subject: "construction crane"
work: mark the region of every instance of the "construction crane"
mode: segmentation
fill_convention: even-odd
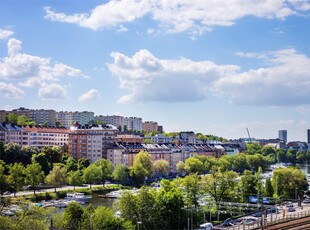
[[[250,134],[248,128],[246,128],[248,135],[249,139],[249,143],[252,143]]]

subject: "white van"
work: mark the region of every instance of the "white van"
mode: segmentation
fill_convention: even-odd
[[[203,223],[205,224],[201,224],[198,229],[199,230],[212,230],[213,226],[212,223]]]

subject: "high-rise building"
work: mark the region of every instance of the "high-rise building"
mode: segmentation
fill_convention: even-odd
[[[310,144],[310,129],[308,129],[307,132],[307,142],[309,146]]]
[[[288,142],[287,141],[287,130],[279,130],[278,134],[279,132],[279,137],[280,141]]]

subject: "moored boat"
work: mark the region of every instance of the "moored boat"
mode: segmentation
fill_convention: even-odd
[[[91,198],[91,196],[85,196],[85,194],[83,193],[67,193],[65,198],[63,199],[67,200],[71,200],[73,201],[82,202],[89,203]]]

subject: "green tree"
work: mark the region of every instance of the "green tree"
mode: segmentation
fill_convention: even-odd
[[[125,166],[121,164],[117,164],[114,169],[112,175],[113,179],[120,182],[124,182],[128,176],[128,174]]]
[[[128,221],[126,221],[122,218],[117,218],[115,217],[113,212],[110,208],[102,206],[98,206],[95,210],[91,218],[91,226],[95,229],[120,229],[129,230],[133,230],[136,228]],[[89,229],[88,227],[87,230]]]
[[[42,170],[44,173],[44,175],[47,175],[50,171],[52,168],[45,154],[45,153],[40,152],[42,153],[32,155],[32,161],[33,163],[37,163],[41,166]]]
[[[17,124],[18,115],[13,113],[9,113],[6,117],[6,122],[8,123],[12,123]]]
[[[25,176],[25,169],[22,163],[14,163],[9,166],[9,172],[8,181],[12,190],[14,191],[14,196],[16,196],[16,192],[20,191],[20,190],[24,184]]]
[[[87,168],[90,164],[90,162],[88,158],[80,158],[79,160],[78,158],[77,166],[78,170],[82,171],[83,169]]]
[[[296,154],[296,161],[300,163],[302,163],[306,161],[306,153],[303,151],[298,151]]]
[[[38,148],[33,146],[22,146],[21,149],[21,161],[23,164],[25,166],[31,163],[32,161],[32,156],[38,154],[39,152]]]
[[[133,165],[131,168],[131,176],[134,176],[136,179],[138,183],[140,183],[147,177],[151,176],[153,171],[153,166],[150,154],[148,152],[144,151],[140,151],[135,157],[134,160]]]
[[[5,173],[5,164],[1,159],[0,162],[0,194],[2,194],[5,190],[7,186],[7,177]]]
[[[239,183],[241,190],[242,198],[242,202],[247,202],[249,196],[252,196],[257,194],[257,186],[256,188],[257,183],[257,179],[250,170],[245,170],[244,173],[245,174],[241,176]]]
[[[80,171],[70,171],[68,174],[68,181],[69,185],[70,185],[74,186],[74,190],[75,192],[75,187],[83,184],[82,176],[81,175]]]
[[[160,175],[161,176],[165,175],[169,172],[170,168],[170,167],[168,162],[162,159],[155,161],[153,165],[154,169],[154,171]]]
[[[21,151],[21,147],[19,144],[10,142],[4,145],[4,151],[2,155],[0,156],[3,161],[7,164],[13,164],[16,162],[21,162],[22,155]]]
[[[25,180],[26,183],[31,185],[32,186],[34,191],[34,195],[35,195],[36,187],[39,183],[43,181],[44,177],[44,174],[41,167],[38,163],[33,163],[31,164],[30,164],[26,167],[25,172],[26,177]]]
[[[200,173],[204,171],[204,165],[199,159],[192,157],[187,159],[186,158],[185,165],[185,170],[190,173],[196,173],[196,172]]]
[[[52,185],[53,185],[55,189],[55,194],[56,192],[56,188],[66,184],[67,182],[67,172],[65,168],[58,165],[55,165],[48,175],[46,176],[45,181],[47,184]]]
[[[75,202],[71,202],[65,210],[63,214],[63,224],[65,228],[65,229],[72,230],[77,230],[81,221],[82,216],[84,212],[84,211],[83,207],[79,204]]]
[[[260,153],[262,147],[259,144],[255,143],[247,143],[246,146],[246,154],[253,155],[259,153]]]
[[[20,115],[22,116],[18,116],[17,120],[17,124],[20,126],[27,125],[35,125],[35,122],[29,118],[24,115]]]
[[[96,165],[97,164],[90,164],[88,167],[83,170],[83,175],[82,177],[85,183],[88,183],[90,185],[90,189],[92,189],[92,185],[93,183],[97,183],[101,181],[102,177],[102,172],[101,167]]]
[[[274,191],[278,191],[278,195],[280,195],[280,197],[287,198],[295,198],[295,192],[299,193],[308,189],[308,183],[305,174],[297,168],[293,167],[287,167],[285,168],[279,168],[274,171],[272,180],[272,184]],[[278,190],[275,189],[278,188]]]
[[[185,210],[183,209],[184,205],[184,197],[181,189],[173,185],[173,183],[168,180],[161,180],[161,188],[156,195],[156,204],[158,208],[159,212],[159,229],[176,229],[177,226],[179,230],[185,227],[184,221],[185,217]]]
[[[222,201],[229,201],[236,200],[235,196],[239,194],[236,193],[237,183],[237,177],[238,177],[237,173],[236,173],[232,171],[221,172],[217,167],[213,167],[211,171],[211,174],[204,175],[202,178],[202,182],[203,190],[209,195],[213,198],[216,203],[217,204]]]
[[[179,161],[176,165],[176,169],[178,172],[179,173],[184,173],[186,171],[185,168],[185,163],[183,161]]]
[[[273,197],[274,191],[273,187],[272,186],[271,180],[268,176],[268,178],[266,178],[264,190],[264,196],[271,197]]]
[[[78,167],[77,168],[77,164],[74,158],[70,156],[63,162],[65,163],[65,167],[67,170],[67,172],[74,171],[76,171]]]
[[[102,178],[103,186],[105,185],[105,180],[109,179],[110,178],[111,178],[113,169],[113,165],[112,162],[106,159],[101,159],[95,162],[95,164],[101,168],[101,174]]]
[[[149,138],[145,138],[143,141],[144,144],[154,144],[152,140]]]
[[[279,163],[282,162],[287,162],[287,158],[286,151],[284,149],[280,148],[281,149],[276,149],[277,160]]]
[[[269,146],[263,146],[260,151],[261,154],[265,156],[272,155],[270,154],[275,154],[275,149],[273,147]]]
[[[131,220],[135,225],[138,222],[142,222],[141,229],[160,229],[159,226],[160,219],[159,218],[159,212],[158,207],[156,204],[156,192],[153,188],[143,187],[139,190],[137,195],[134,195],[130,192],[124,193],[120,199],[120,206],[121,216],[126,219]]]
[[[197,173],[195,174],[191,174],[182,179],[182,182],[181,182],[184,189],[185,203],[187,206],[187,208],[191,208],[194,206],[196,209],[198,206],[198,201],[200,193],[200,183],[199,178]]]

